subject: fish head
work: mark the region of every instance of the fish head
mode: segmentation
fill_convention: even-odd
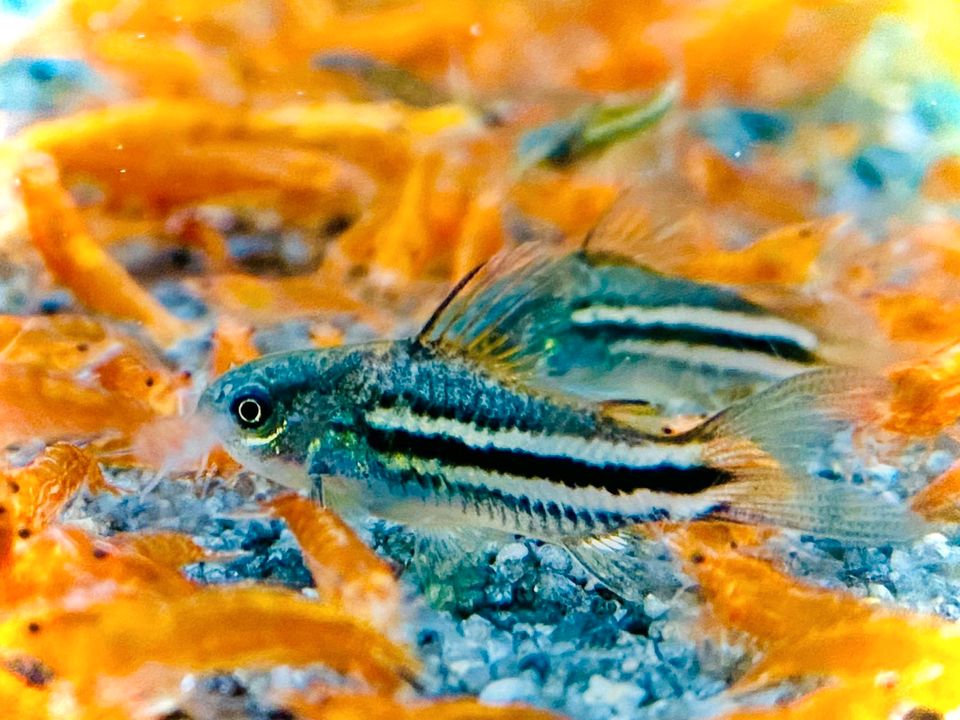
[[[310,457],[319,444],[330,445],[330,438],[342,437],[354,425],[358,408],[376,385],[378,348],[371,344],[318,350],[309,350],[269,355],[229,370],[206,388],[199,401],[198,412],[207,418],[217,438],[234,458],[249,469],[291,487],[304,488],[309,486],[308,469]]]

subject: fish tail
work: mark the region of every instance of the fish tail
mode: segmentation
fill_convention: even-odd
[[[902,543],[921,536],[928,528],[922,519],[904,506],[895,504],[860,488],[814,475],[816,460],[829,452],[839,433],[872,412],[883,390],[880,382],[853,370],[833,369],[806,373],[784,381],[724,411],[688,433],[704,444],[704,460],[712,466],[727,471],[733,479],[704,491],[715,503],[710,515],[734,521],[776,525],[861,544]]]

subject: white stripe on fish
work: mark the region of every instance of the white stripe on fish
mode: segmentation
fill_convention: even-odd
[[[610,352],[617,354],[632,354],[682,362],[687,365],[697,365],[716,368],[721,370],[760,375],[775,378],[787,378],[809,370],[809,365],[758,352],[717,347],[705,345],[701,346],[688,344],[680,341],[624,340],[611,343]]]
[[[573,311],[570,316],[574,324],[581,326],[600,324],[614,324],[637,327],[662,326],[676,328],[691,328],[761,339],[770,338],[793,343],[808,351],[814,351],[819,343],[816,335],[804,328],[777,317],[722,310],[716,308],[679,305],[657,307],[593,305]]]
[[[366,414],[366,420],[370,426],[382,431],[399,431],[427,438],[452,438],[473,449],[486,450],[491,449],[528,454],[541,457],[563,458],[601,468],[613,465],[640,470],[666,465],[678,468],[698,467],[703,465],[702,444],[698,442],[661,444],[632,444],[568,435],[526,432],[516,428],[497,430],[482,428],[450,418],[419,415],[406,408],[377,408]]]
[[[530,526],[526,530],[542,538],[566,536],[589,525],[603,526],[603,514],[633,518],[635,522],[664,517],[690,518],[708,514],[718,501],[711,495],[678,495],[640,488],[629,494],[616,495],[596,487],[572,488],[548,479],[533,479],[467,466],[450,466],[439,460],[409,457],[398,454],[388,461],[394,469],[445,478],[461,487],[458,493],[447,497],[448,502],[459,507],[465,488],[482,491],[492,498],[496,492],[518,499],[527,499],[529,507],[556,505],[561,509],[559,516],[547,512],[517,511],[515,503],[512,507],[500,501],[498,508],[478,506],[473,508],[477,516],[485,511],[495,518],[499,515],[502,528],[508,532],[517,532],[517,522]],[[404,522],[415,522],[417,512],[424,514],[423,505],[416,504],[398,511],[406,515]],[[471,525],[471,513],[457,512],[458,523]],[[400,520],[398,514],[387,509],[384,514],[395,520]],[[567,508],[575,512],[576,520],[570,520]],[[490,527],[488,522],[476,522],[477,527]],[[584,521],[583,512],[590,513],[591,522]],[[442,502],[438,496],[434,502]]]

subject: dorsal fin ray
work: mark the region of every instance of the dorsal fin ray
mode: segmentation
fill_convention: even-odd
[[[550,318],[559,318],[559,314],[538,312],[539,308],[559,297],[563,290],[564,276],[561,266],[569,253],[557,244],[537,241],[524,243],[493,258],[464,277],[446,297],[415,338],[415,342],[425,348],[441,348],[483,363],[492,369],[521,375],[532,372],[543,345],[550,336]]]
[[[688,200],[691,196],[689,188],[681,188],[676,181],[659,178],[657,183],[631,186],[622,190],[581,240],[581,251],[588,257],[612,256],[661,272],[667,271],[701,247],[707,227],[695,204]]]

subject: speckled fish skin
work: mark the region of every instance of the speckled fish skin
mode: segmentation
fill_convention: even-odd
[[[726,469],[709,466],[701,456],[705,439],[696,434],[664,438],[645,434],[603,415],[599,407],[529,391],[461,359],[410,340],[319,351],[302,351],[264,358],[228,372],[205,392],[200,407],[213,411],[219,432],[231,452],[245,464],[281,482],[302,486],[307,478],[353,478],[352,498],[377,515],[423,524],[451,522],[543,537],[598,533],[653,518],[699,515],[711,511],[717,501],[700,493],[732,478]],[[245,434],[233,418],[241,402],[250,398],[273,407],[262,426]],[[337,481],[324,483],[325,498],[337,504]]]

